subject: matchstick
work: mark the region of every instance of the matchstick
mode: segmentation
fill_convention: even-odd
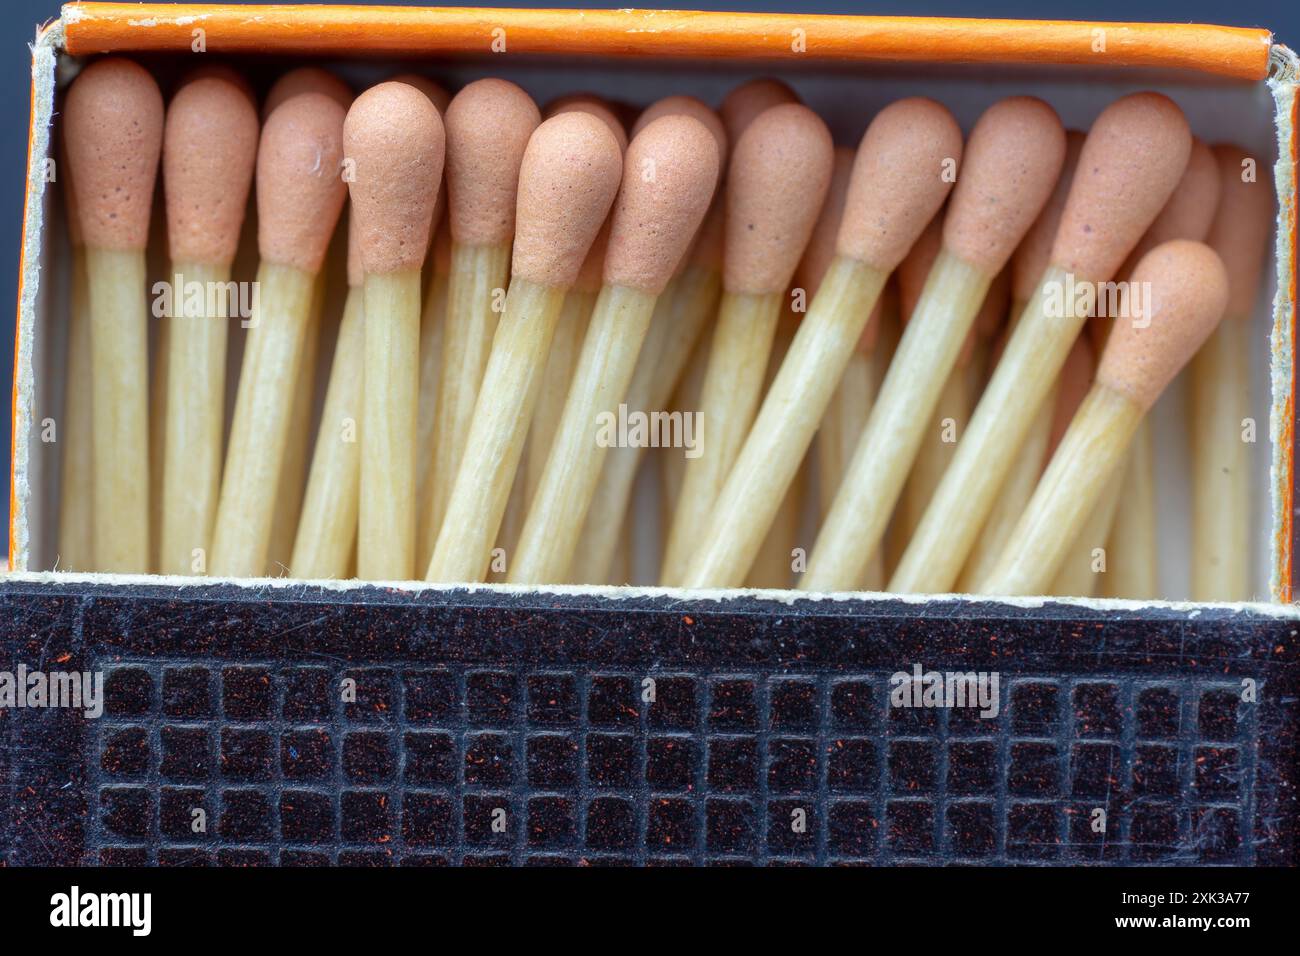
[[[689,358],[681,380],[675,390],[669,404],[670,409],[684,415],[695,413],[698,408],[708,356],[708,341],[700,340]],[[659,452],[662,492],[662,513],[665,516],[671,513],[680,494],[687,459],[682,454],[671,449]],[[662,534],[661,551],[665,548],[668,525],[667,520],[661,520],[660,527]]]
[[[1064,131],[1054,111],[1039,99],[1014,96],[994,104],[980,117],[971,133],[958,182],[945,215],[941,247],[903,334],[839,491],[814,544],[800,588],[837,592],[854,588],[883,534],[948,377],[952,375],[990,286],[1046,202],[1061,169],[1065,145]]]
[[[717,302],[720,231],[713,231],[721,217],[720,184],[690,251],[658,299],[624,402],[629,411],[651,415],[664,409],[681,370],[686,354],[698,338],[706,317],[698,299],[704,295],[712,304]],[[643,445],[609,449],[587,514],[570,571],[572,583],[603,583],[611,579],[611,567],[618,556],[621,542],[628,539],[634,522],[629,510],[639,466],[646,450]],[[686,115],[699,120],[714,136],[719,156],[726,160],[728,143],[726,133],[717,114],[693,97],[672,96],[656,102],[646,109],[633,126],[633,135],[664,115]],[[669,447],[669,453],[684,455],[688,450]]]
[[[66,137],[60,139],[58,170],[64,184],[62,194],[71,255],[71,279],[63,410],[57,437],[62,449],[57,569],[65,571],[89,571],[94,569],[93,521],[92,502],[94,481],[92,457],[93,425],[90,376],[91,372],[90,317],[86,255],[75,191],[72,185],[72,165],[67,162]]]
[[[450,235],[445,213],[446,203],[441,201],[442,219],[435,222],[430,255],[430,272],[424,298],[420,335],[420,359],[416,463],[417,471],[416,498],[418,514],[416,556],[432,553],[432,532],[428,525],[431,516],[424,504],[428,499],[435,445],[436,412],[439,381],[441,373],[446,308],[448,297],[450,266]],[[445,176],[440,198],[445,197]]]
[[[65,130],[69,167],[84,240],[90,318],[91,390],[93,490],[92,531],[95,571],[146,573],[149,569],[150,531],[147,316],[145,250],[164,125],[163,98],[149,73],[130,60],[108,57],[90,64],[73,82],[65,103]]]
[[[1156,247],[1139,262],[1131,276],[1133,287],[1150,289],[1151,316],[1115,324],[1098,367],[1096,380],[1070,424],[992,574],[980,588],[983,593],[1002,595],[1042,595],[1058,573],[1069,545],[1075,541],[1123,459],[1137,424],[1176,374],[1206,339],[1222,316],[1228,299],[1228,276],[1220,258],[1206,245],[1177,239]],[[1088,170],[1087,148],[1079,169]]]
[[[993,505],[1027,431],[1049,392],[1088,313],[1098,284],[1109,281],[1168,199],[1186,167],[1191,142],[1186,120],[1172,100],[1154,92],[1125,95],[1100,113],[1085,141],[1047,266],[1028,305],[1021,315],[950,464],[888,587],[895,592],[945,592],[953,586]]]
[[[1229,297],[1224,320],[1192,362],[1189,393],[1192,485],[1192,599],[1199,601],[1247,601],[1257,593],[1251,571],[1253,560],[1250,532],[1253,522],[1252,448],[1244,433],[1252,414],[1250,361],[1251,321],[1265,258],[1274,226],[1274,195],[1267,169],[1257,170],[1255,160],[1238,146],[1220,143],[1213,148],[1221,184],[1221,198],[1207,241],[1222,258],[1228,273]]]
[[[452,246],[449,284],[434,431],[434,453],[422,519],[428,529],[430,543],[437,540],[452,487],[464,453],[465,443],[508,283],[520,164],[529,138],[542,120],[533,99],[515,84],[490,77],[470,83],[454,96],[446,111],[446,173]],[[419,556],[418,566],[426,567],[432,554]]]
[[[340,579],[349,577],[357,543],[361,447],[357,428],[362,416],[364,362],[363,289],[365,275],[358,246],[356,216],[348,213],[348,287],[304,495],[289,567],[292,576],[308,579]]]
[[[209,570],[216,576],[251,577],[264,573],[294,390],[305,341],[315,282],[346,195],[340,172],[344,108],[324,92],[308,92],[290,97],[270,113],[263,125],[255,174],[261,263],[257,274],[258,294],[247,337],[218,504]]]
[[[509,563],[508,580],[512,583],[539,584],[565,581],[607,450],[602,439],[601,421],[614,417],[628,387],[657,299],[675,272],[706,211],[716,185],[720,161],[713,134],[698,120],[680,114],[657,118],[632,139],[625,156],[623,178],[615,204],[601,290],[591,320],[548,462],[528,512],[514,560]]]
[[[220,488],[225,418],[225,389],[228,328],[233,315],[228,311],[231,271],[251,187],[259,130],[258,114],[248,91],[232,79],[211,75],[188,82],[177,91],[167,109],[162,157],[173,287],[173,304],[168,341],[159,572],[166,574],[191,574],[205,572]],[[201,301],[192,302],[187,290],[193,282],[201,292]]]
[[[357,220],[357,243],[363,270],[363,381],[357,559],[358,576],[368,580],[408,580],[415,577],[415,462],[422,268],[427,253],[444,160],[444,130],[437,108],[425,94],[407,83],[387,81],[360,94],[348,112],[344,127],[344,153],[354,172],[349,182],[350,205]]]
[[[991,573],[1036,487],[1046,464],[1091,384],[1095,369],[1095,355],[1089,336],[1078,336],[1062,368],[1058,382],[1053,386],[1051,402],[1045,402],[1036,416],[1017,454],[1017,460],[1011,469],[967,562],[957,586],[958,593],[976,593],[982,581]]]
[[[622,150],[605,123],[586,112],[563,112],[543,122],[529,139],[520,168],[511,284],[479,393],[464,452],[425,579],[446,584],[483,581],[519,463],[551,343],[566,291],[572,286],[615,197],[623,171]]]
[[[896,102],[878,113],[868,128],[857,153],[834,258],[764,402],[699,539],[701,543],[683,581],[689,587],[736,586],[744,579],[804,456],[887,279],[947,196],[952,180],[942,172],[961,158],[961,133],[948,110],[928,99],[913,98]]]
[[[733,149],[727,177],[723,294],[713,334],[701,397],[700,416],[707,429],[700,455],[688,461],[660,573],[661,582],[670,586],[680,583],[699,540],[698,536],[747,433],[760,399],[777,323],[785,307],[784,296],[819,215],[830,182],[834,148],[828,128],[816,114],[800,104],[782,104],[759,114],[740,136]]]
[[[1106,548],[1106,574],[1094,577],[1084,596],[1097,592],[1109,597],[1140,599],[1156,598],[1159,590],[1153,438],[1148,417],[1142,420],[1130,444],[1130,452],[1116,481],[1122,485],[1122,494],[1117,493],[1109,535],[1098,545]],[[1194,137],[1186,170],[1173,194],[1119,272],[1125,277],[1149,250],[1168,240],[1183,239],[1201,242],[1206,239],[1219,202],[1220,186],[1217,164],[1209,147]],[[1101,317],[1100,321],[1107,324],[1113,319]]]

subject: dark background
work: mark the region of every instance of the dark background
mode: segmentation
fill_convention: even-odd
[[[738,0],[730,3],[699,0],[675,5],[658,0],[644,6],[707,10],[776,11],[870,15],[914,15],[1115,21],[1194,22],[1270,28],[1278,40],[1292,46],[1300,42],[1300,0],[1104,0],[870,0],[816,0],[810,3],[797,0]],[[12,32],[3,59],[3,87],[11,92],[0,103],[3,128],[0,176],[0,302],[8,303],[0,335],[0,367],[12,369],[13,328],[26,161],[30,59],[27,47],[37,24],[57,17],[59,5],[53,0],[6,0],[5,13]],[[598,0],[589,3],[557,1],[530,3],[525,0],[505,0],[497,6],[600,8]],[[10,446],[10,389],[3,388],[5,409],[0,417],[0,441],[7,450]],[[402,0],[385,0],[389,4],[456,6],[433,0],[402,4]],[[7,502],[9,469],[5,468],[0,482]],[[0,522],[3,550],[7,552],[7,522]],[[489,6],[492,0],[482,0],[474,6]]]

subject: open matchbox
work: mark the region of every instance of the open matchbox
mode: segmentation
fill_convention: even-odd
[[[74,3],[37,32],[15,362],[9,573],[0,584],[0,668],[104,673],[103,715],[62,709],[0,708],[0,864],[871,863],[1295,865],[1299,860],[1300,614],[1294,605],[1297,88],[1300,60],[1263,30],[1202,26],[713,13]],[[42,432],[61,415],[69,246],[51,168],[61,95],[84,61],[104,52],[136,56],[164,85],[203,55],[235,61],[261,91],[286,67],[309,61],[336,69],[359,89],[405,66],[457,86],[488,74],[515,80],[539,101],[584,88],[638,104],[683,91],[715,103],[740,80],[769,73],[789,82],[844,143],[855,143],[872,114],[901,95],[930,95],[951,108],[965,128],[996,98],[1024,92],[1046,98],[1069,128],[1085,129],[1104,105],[1123,93],[1154,88],[1177,101],[1200,138],[1241,143],[1275,177],[1279,211],[1274,264],[1252,320],[1257,451],[1257,603],[1226,605],[755,591],[693,592],[627,587],[512,588],[71,574],[55,570],[60,451]],[[1178,596],[1188,575],[1183,395],[1177,386],[1155,408],[1163,592]],[[892,675],[917,672],[997,674],[994,712],[891,705]],[[201,833],[189,825],[198,806],[212,823]]]

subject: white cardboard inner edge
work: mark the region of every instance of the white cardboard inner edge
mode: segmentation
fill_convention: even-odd
[[[1278,437],[1282,434],[1291,380],[1292,304],[1283,293],[1291,281],[1283,240],[1296,226],[1291,220],[1296,171],[1289,157],[1290,119],[1299,71],[1292,51],[1274,46],[1272,76],[1267,85],[1212,80],[1198,75],[1067,69],[810,64],[790,72],[771,64],[674,61],[592,62],[575,79],[573,59],[532,57],[509,63],[500,58],[431,64],[437,75],[463,83],[483,75],[502,75],[523,85],[539,102],[581,87],[639,104],[681,91],[715,102],[742,77],[775,73],[790,81],[807,103],[823,115],[840,142],[855,143],[874,111],[904,95],[930,95],[948,105],[967,131],[982,110],[1002,96],[1029,92],[1050,102],[1068,127],[1086,130],[1097,113],[1117,96],[1139,89],[1156,89],[1172,97],[1185,110],[1194,132],[1209,142],[1232,140],[1260,158],[1261,171],[1272,161],[1280,206],[1276,274],[1268,275],[1252,320],[1258,346],[1252,353],[1253,409],[1257,422],[1269,421],[1267,452],[1262,440],[1256,464],[1255,567],[1259,600],[1276,600],[1280,586],[1273,544],[1291,477]],[[29,161],[16,390],[11,579],[44,582],[152,583],[178,587],[214,583],[214,578],[49,573],[55,566],[59,446],[42,441],[42,423],[61,414],[64,322],[67,306],[67,243],[61,223],[45,229],[54,199],[47,182],[55,92],[75,73],[76,63],[62,54],[62,29],[57,23],[38,35],[33,51],[34,133]],[[1118,602],[1072,599],[1086,607],[1178,607],[1194,615],[1202,605],[1186,603],[1190,543],[1184,391],[1177,381],[1154,408],[1162,590],[1173,602]],[[391,65],[368,62],[336,64],[360,87],[393,71]],[[666,592],[654,588],[562,587],[531,590],[623,596]],[[237,581],[255,589],[299,583],[285,577]],[[762,595],[778,600],[831,597],[802,592],[762,591]],[[1297,615],[1299,610],[1255,603],[1251,610]],[[367,582],[312,582],[324,588],[350,589]],[[653,553],[635,556],[633,568],[654,566]],[[637,521],[658,519],[641,500]],[[401,582],[407,590],[435,587],[418,582]],[[734,592],[704,591],[694,596],[721,597]],[[980,600],[945,595],[976,607]],[[909,597],[905,600],[932,601],[936,596]],[[1035,607],[1041,599],[1014,602]]]

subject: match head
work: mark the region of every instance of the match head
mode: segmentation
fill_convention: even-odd
[[[1049,438],[1043,463],[1050,461],[1058,445],[1091,387],[1096,369],[1096,354],[1088,336],[1081,335],[1077,338],[1068,355],[1059,375],[1056,392],[1056,402],[1052,412],[1052,419],[1049,431]]]
[[[576,93],[560,97],[548,103],[542,113],[543,117],[547,119],[565,112],[584,112],[603,121],[619,143],[621,150],[625,150],[628,143],[628,134],[622,122],[611,106],[601,98],[592,93]]]
[[[259,145],[256,170],[259,250],[263,260],[315,274],[320,268],[347,193],[339,168],[343,158],[343,130],[345,110],[338,102],[323,93],[309,92],[291,97],[270,113],[264,124]]]
[[[84,243],[89,247],[119,250],[137,250],[146,247],[155,181],[163,137],[164,111],[161,94],[152,76],[135,62],[114,56],[94,62],[75,79],[68,91],[64,108],[64,132],[70,170]]]
[[[934,100],[917,97],[896,101],[881,111],[867,128],[856,156],[837,244],[837,254],[858,260],[882,272],[891,272],[901,261],[943,203],[951,189],[962,154],[961,130],[949,111]]]
[[[414,87],[425,95],[439,112],[440,118],[446,111],[451,99],[450,93],[440,84],[422,75],[406,72],[392,77],[390,81],[401,83]]]
[[[831,178],[823,205],[795,274],[795,285],[805,290],[810,300],[816,293],[835,253],[835,245],[843,212],[855,154],[851,148],[838,146],[833,151]]]
[[[566,289],[572,287],[613,202],[623,171],[623,156],[616,139],[602,120],[585,112],[560,113],[539,125],[527,143],[519,172],[517,208],[512,267],[513,274],[540,285]]]
[[[1017,96],[1004,99],[987,108],[976,123],[966,144],[960,179],[955,186],[944,225],[944,244],[959,258],[991,277],[1001,270],[1042,209],[1058,180],[1067,147],[1064,130],[1053,108],[1035,97]]]
[[[448,184],[450,221],[453,240],[460,245],[498,246],[509,243],[515,231],[515,213],[521,162],[530,139],[542,119],[535,103],[519,86],[504,80],[489,78],[470,83],[452,99],[445,113],[446,137],[446,172]]]
[[[632,139],[624,158],[624,172],[612,216],[611,235],[604,268],[604,283],[634,288],[656,295],[662,291],[691,243],[708,208],[716,186],[720,162],[714,138],[702,122],[682,114],[656,119]]]
[[[693,117],[705,125],[713,135],[721,161],[720,170],[725,169],[729,146],[728,134],[722,120],[717,113],[696,97],[684,95],[675,95],[663,98],[653,103],[640,113],[632,127],[631,134],[634,136],[655,120],[665,115],[684,115]]]
[[[1202,345],[1222,317],[1228,300],[1228,275],[1221,259],[1208,245],[1186,240],[1175,240],[1156,247],[1137,264],[1129,280],[1130,295],[1149,296],[1150,311],[1139,328],[1135,320],[1124,319],[1115,321],[1097,371],[1097,382],[1128,396],[1145,409],[1150,407],[1173,378]]]
[[[727,94],[720,107],[719,113],[730,142],[736,142],[752,122],[762,113],[775,106],[801,102],[798,96],[785,82],[772,78],[756,78],[740,85]]]
[[[800,104],[783,104],[765,111],[752,122],[735,144],[728,173],[726,196],[726,235],[724,249],[724,287],[732,293],[767,294],[784,292],[805,249],[825,198],[832,172],[834,148],[829,131],[819,116]]]
[[[301,67],[284,74],[270,89],[263,105],[262,116],[263,123],[273,110],[291,98],[306,93],[318,93],[327,96],[338,104],[346,111],[352,103],[353,91],[341,78],[326,70],[315,67]]]
[[[257,154],[259,120],[253,101],[240,85],[215,75],[190,80],[178,89],[166,111],[162,157],[170,258],[176,263],[203,263],[227,267],[235,257]]]
[[[1129,257],[1129,262],[1134,264],[1156,245],[1175,239],[1186,239],[1200,242],[1206,239],[1219,202],[1221,186],[1217,163],[1211,150],[1201,140],[1193,138],[1187,167],[1172,195],[1145,233]]]
[[[1085,141],[1049,261],[1084,281],[1101,282],[1111,279],[1163,207],[1185,171],[1192,141],[1186,118],[1174,102],[1161,94],[1147,92],[1127,95],[1108,106],[1096,119]]]
[[[1084,133],[1074,130],[1067,130],[1065,157],[1059,177],[1051,195],[1013,254],[1011,261],[1012,283],[1012,298],[1018,302],[1025,302],[1032,298],[1049,263],[1051,250],[1061,219],[1085,138]]]
[[[1260,282],[1262,268],[1275,223],[1274,200],[1271,176],[1244,150],[1232,144],[1218,144],[1213,149],[1221,185],[1220,203],[1209,233],[1208,242],[1222,258],[1229,276],[1229,299],[1226,313],[1229,318],[1247,319],[1253,310]]]
[[[253,105],[256,111],[258,100],[256,93],[244,74],[224,63],[217,62],[204,64],[186,72],[177,83],[173,91],[172,98],[187,84],[202,79],[219,79],[230,83],[237,87]]]
[[[358,224],[358,245],[366,274],[384,274],[421,269],[427,252],[444,159],[444,130],[436,107],[423,92],[405,83],[390,81],[373,86],[358,97],[346,115],[344,127],[344,150],[354,172],[348,186],[353,212]]]

